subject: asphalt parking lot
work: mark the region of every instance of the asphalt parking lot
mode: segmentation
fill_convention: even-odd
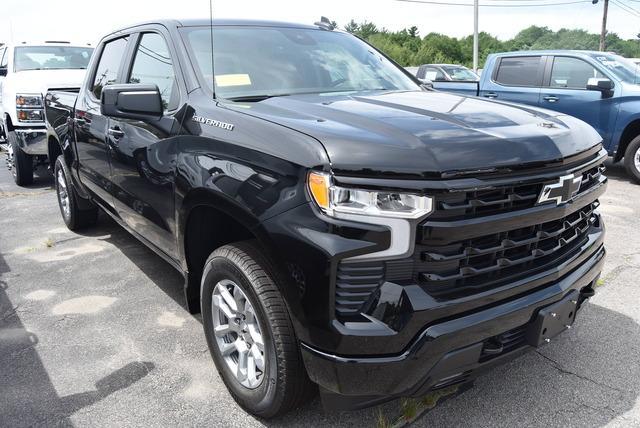
[[[96,228],[82,234],[69,233],[61,220],[50,176],[44,172],[28,190],[16,187],[3,165],[0,169],[0,426],[287,426],[376,426],[379,412],[393,419],[401,414],[399,401],[371,410],[325,415],[318,399],[279,420],[269,423],[250,416],[234,403],[215,370],[204,339],[200,319],[189,314],[184,308],[181,275],[104,215]],[[600,208],[606,219],[608,258],[598,292],[581,313],[575,327],[550,344],[480,378],[471,389],[439,404],[416,421],[415,426],[629,426],[640,426],[640,186],[631,183],[620,165],[608,165],[609,188]]]

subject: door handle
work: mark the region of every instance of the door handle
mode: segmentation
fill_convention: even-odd
[[[554,103],[556,102],[560,99],[559,98],[555,96],[546,96],[542,98],[550,103]]]
[[[486,92],[483,96],[487,98],[493,99],[498,97],[498,94],[491,92],[487,93]]]
[[[108,134],[114,138],[116,140],[121,138],[124,136],[124,132],[118,128],[109,128],[108,130]]]

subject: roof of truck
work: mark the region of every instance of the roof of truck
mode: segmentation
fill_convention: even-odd
[[[316,25],[295,23],[279,21],[240,19],[213,19],[213,26],[245,26],[268,27],[279,27],[298,28],[316,29],[321,28]],[[139,26],[158,24],[168,27],[180,27],[203,26],[209,26],[211,22],[209,19],[198,18],[194,19],[173,20],[169,19],[153,20],[137,23],[117,30],[114,32],[122,31]]]
[[[525,50],[509,52],[497,53],[492,55],[499,56],[519,56],[542,55],[549,55],[561,53],[566,53],[587,55],[600,54],[617,54],[614,52],[603,52],[592,50],[576,50],[558,49],[554,50],[551,49],[547,50]]]

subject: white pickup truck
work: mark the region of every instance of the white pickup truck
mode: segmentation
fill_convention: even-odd
[[[43,104],[43,96],[48,89],[63,87],[80,87],[93,49],[86,45],[72,45],[67,42],[23,43],[0,45],[0,141],[7,146],[7,165],[18,185],[27,185],[33,182],[33,170],[39,165],[47,162],[47,146]]]

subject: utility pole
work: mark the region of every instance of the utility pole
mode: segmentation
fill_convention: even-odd
[[[600,37],[599,48],[600,51],[605,51],[606,46],[605,41],[606,41],[607,25],[607,18],[608,12],[609,0],[604,0],[604,7],[603,12],[602,25]],[[597,4],[599,0],[592,0],[592,4]]]
[[[479,67],[478,61],[479,41],[479,27],[478,23],[479,19],[479,0],[474,0],[474,25],[473,48],[473,69],[475,73]]]

